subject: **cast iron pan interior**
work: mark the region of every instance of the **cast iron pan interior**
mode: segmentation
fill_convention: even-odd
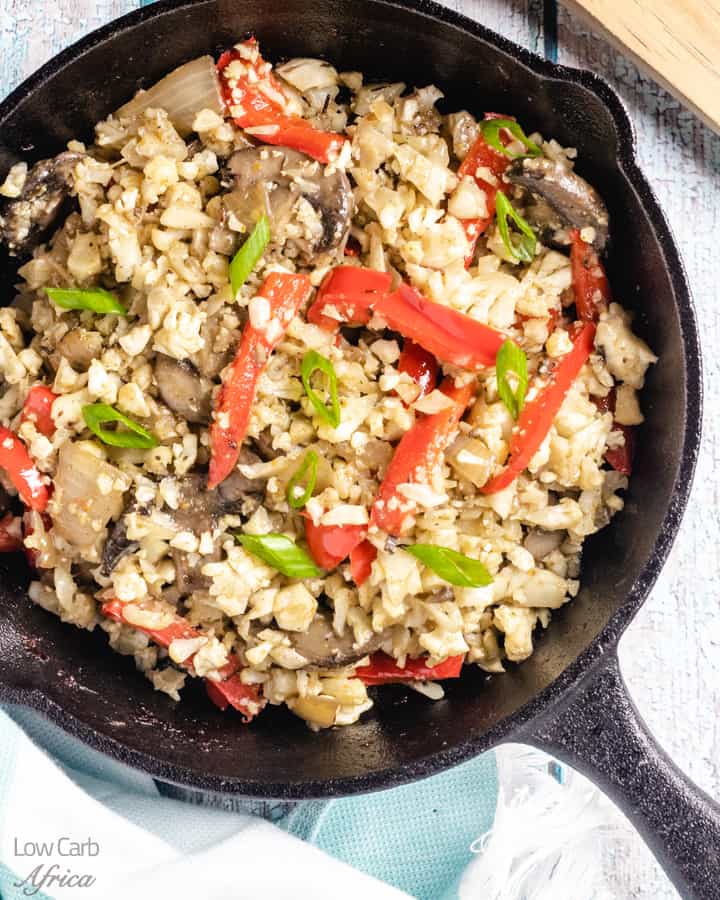
[[[0,587],[0,697],[37,707],[91,745],[166,780],[208,789],[277,797],[329,796],[387,786],[433,773],[489,747],[547,709],[578,680],[590,662],[611,649],[655,581],[676,531],[689,489],[699,439],[701,377],[695,321],[682,267],[661,211],[635,164],[632,128],[618,98],[599,77],[548,64],[453,12],[429,3],[323,0],[308,5],[304,0],[202,0],[196,3],[159,3],[118,20],[56,57],[0,105],[0,177],[17,158],[40,158],[58,152],[70,137],[91,136],[92,124],[177,65],[203,53],[217,53],[248,33],[256,33],[269,59],[300,55],[325,57],[342,69],[360,69],[372,80],[404,80],[408,85],[437,83],[446,94],[446,108],[512,113],[531,131],[536,128],[579,150],[579,171],[601,190],[611,210],[613,247],[608,266],[616,296],[637,313],[637,328],[661,359],[651,370],[642,400],[647,420],[640,434],[636,467],[625,509],[612,525],[587,543],[580,597],[557,614],[531,660],[494,679],[476,671],[447,686],[447,699],[435,704],[397,687],[381,691],[374,710],[355,726],[313,734],[302,723],[280,709],[270,709],[248,728],[236,716],[221,714],[193,687],[179,706],[155,692],[129,661],[106,651],[103,635],[81,632],[32,605],[22,594],[27,575],[17,559],[6,558]],[[6,258],[0,264],[5,300],[11,300],[12,266]]]

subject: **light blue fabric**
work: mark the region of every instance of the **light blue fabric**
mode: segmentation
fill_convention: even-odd
[[[264,814],[285,830],[341,860],[422,900],[454,900],[460,878],[471,857],[470,844],[491,827],[498,795],[494,755],[490,753],[429,779],[374,794],[325,802],[313,801],[280,807],[248,801],[234,804],[238,811]],[[128,820],[187,852],[197,850],[197,834],[211,834],[218,843],[226,836],[212,806],[218,805],[218,797],[195,795],[192,804],[182,804],[161,795],[154,780],[87,747],[43,717],[22,707],[8,706],[0,714],[0,830],[9,824],[3,821],[3,793],[13,776],[15,752],[21,729],[54,759],[80,788]],[[21,900],[22,892],[13,885],[18,879],[8,867],[8,860],[0,860],[0,896],[5,900]]]
[[[281,824],[292,832],[345,862],[422,900],[451,900],[457,896],[457,884],[472,855],[470,845],[492,826],[497,796],[497,781],[494,754],[488,754],[426,780],[366,796],[313,804],[299,804]]]

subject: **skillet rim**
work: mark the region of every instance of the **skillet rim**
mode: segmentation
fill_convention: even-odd
[[[292,800],[345,796],[399,785],[428,776],[472,758],[515,733],[522,737],[533,720],[548,716],[563,698],[567,699],[603,657],[612,658],[621,635],[647,597],[661,571],[678,532],[690,494],[699,451],[702,426],[703,382],[697,317],[682,259],[667,219],[637,161],[635,129],[623,101],[606,80],[590,70],[569,67],[545,59],[462,14],[430,0],[367,0],[370,4],[406,10],[457,29],[486,41],[543,78],[579,85],[594,93],[609,112],[615,125],[617,163],[640,198],[664,257],[675,296],[685,360],[685,414],[681,458],[670,498],[651,553],[623,603],[588,646],[552,683],[534,695],[532,699],[482,734],[470,736],[456,745],[394,768],[381,769],[370,774],[295,783],[271,783],[210,775],[162,761],[99,732],[64,711],[61,705],[38,689],[0,684],[0,701],[33,708],[92,748],[163,780],[197,789],[259,798]],[[106,23],[55,55],[20,84],[0,104],[0,124],[27,95],[56,75],[66,64],[125,29],[208,0],[161,0]]]

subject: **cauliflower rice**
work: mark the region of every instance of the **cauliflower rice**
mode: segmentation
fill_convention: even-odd
[[[306,319],[316,289],[337,264],[363,266],[404,280],[433,302],[456,310],[513,340],[525,353],[530,375],[528,405],[554,364],[572,350],[573,278],[568,251],[541,231],[529,263],[514,259],[493,220],[474,250],[462,222],[488,217],[488,194],[480,184],[499,180],[489,171],[463,177],[457,170],[480,134],[479,122],[467,111],[440,114],[441,91],[432,85],[409,91],[404,84],[366,85],[360,72],[341,72],[319,60],[293,60],[275,68],[285,112],[347,137],[330,163],[295,158],[264,142],[273,126],[242,128],[216,108],[198,108],[182,128],[167,109],[151,106],[98,123],[93,144],[69,143],[75,209],[22,266],[15,300],[0,312],[0,420],[21,440],[52,493],[46,511],[25,510],[23,546],[35,556],[31,600],[78,628],[104,630],[114,651],[132,656],[155,688],[177,700],[189,674],[220,684],[231,660],[238,659],[241,684],[256,687],[258,703],[285,704],[314,728],[351,724],[373,705],[367,684],[354,673],[380,650],[401,666],[420,657],[432,668],[456,656],[493,674],[530,657],[538,629],[578,593],[582,542],[622,509],[627,477],[604,460],[643,419],[637,397],[654,354],[632,331],[632,316],[615,301],[599,315],[594,346],[527,468],[505,488],[489,495],[480,489],[506,466],[516,422],[499,395],[495,366],[476,369],[477,391],[429,481],[401,484],[409,512],[400,535],[390,535],[373,523],[371,510],[398,442],[422,417],[440,414],[450,401],[437,387],[420,396],[418,385],[399,365],[404,339],[377,315],[362,327],[331,332]],[[211,452],[210,417],[244,329],[269,327],[268,301],[259,289],[270,273],[306,273],[314,294],[291,321],[261,372],[235,475],[241,492],[223,503],[208,500],[205,479]],[[356,526],[377,551],[367,579],[358,587],[347,559],[314,577],[291,579],[241,545],[236,536],[282,534],[304,549],[307,520],[322,528]],[[249,178],[231,159],[249,150],[258,167],[279,165],[263,189],[270,203],[271,239],[258,263],[234,296],[228,266],[252,226]],[[83,407],[106,403],[153,434],[158,445],[147,449],[106,445],[87,427]],[[454,586],[402,547],[413,543],[448,548],[483,564],[493,581],[482,586]],[[311,349],[329,360],[336,373],[340,418],[336,428],[318,413],[302,386],[301,361]],[[119,298],[129,315],[62,308],[44,292],[51,287],[104,289]],[[314,492],[302,510],[289,506],[288,484],[310,449],[320,458]],[[319,620],[351,651],[331,662],[309,651],[300,638]],[[55,393],[49,434],[22,410],[31,389],[42,383]],[[346,183],[349,227],[328,247],[327,222],[343,223],[335,194],[319,200],[317,190]],[[576,152],[534,133],[543,158],[571,173]],[[29,168],[21,162],[10,171],[0,191],[9,204],[22,195]],[[190,627],[162,647],[149,632],[165,629],[180,617]],[[530,218],[528,191],[502,183],[515,209]],[[468,372],[443,362],[441,375],[467,385]],[[440,686],[420,681],[415,686],[432,697],[443,696]],[[120,621],[103,613],[108,601],[123,604]],[[6,527],[20,534],[16,505]],[[10,495],[18,493],[4,471],[0,476]],[[249,43],[238,45],[241,69]]]

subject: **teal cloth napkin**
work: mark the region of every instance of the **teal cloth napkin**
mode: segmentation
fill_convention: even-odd
[[[15,838],[40,839],[39,815],[45,824],[55,813],[52,801],[60,798],[60,820],[65,828],[65,809],[76,810],[81,833],[86,835],[120,834],[124,828],[147,837],[147,863],[164,864],[162,885],[185,880],[181,862],[213,855],[213,869],[222,881],[222,865],[235,872],[244,850],[271,861],[288,856],[288,834],[319,850],[312,871],[320,871],[330,857],[420,900],[453,900],[459,881],[472,858],[471,844],[491,828],[497,799],[497,781],[494,755],[489,753],[432,778],[386,791],[344,799],[286,804],[235,800],[229,812],[227,800],[214,795],[192,795],[193,803],[184,803],[163,794],[178,792],[89,748],[41,716],[21,707],[9,706],[0,711],[0,897],[4,900],[20,900],[27,895],[19,882],[29,874],[30,864],[13,852]],[[335,892],[345,890],[354,877],[351,870],[338,866],[327,871]],[[226,898],[225,888],[206,887],[202,900]],[[98,877],[109,872],[107,839],[99,838],[105,857]],[[96,896],[79,889],[70,893],[59,891],[58,898]],[[56,893],[41,890],[33,896],[56,898]],[[141,891],[150,875],[136,875]],[[42,837],[61,835],[46,827]],[[284,896],[280,887],[272,898]],[[152,842],[163,841],[159,851]],[[258,840],[258,824],[264,829]]]
[[[471,843],[492,827],[497,797],[497,780],[494,754],[489,753],[423,781],[368,795],[316,804],[299,803],[281,824],[294,834],[314,844],[333,856],[422,900],[454,900],[461,875],[472,858]]]

